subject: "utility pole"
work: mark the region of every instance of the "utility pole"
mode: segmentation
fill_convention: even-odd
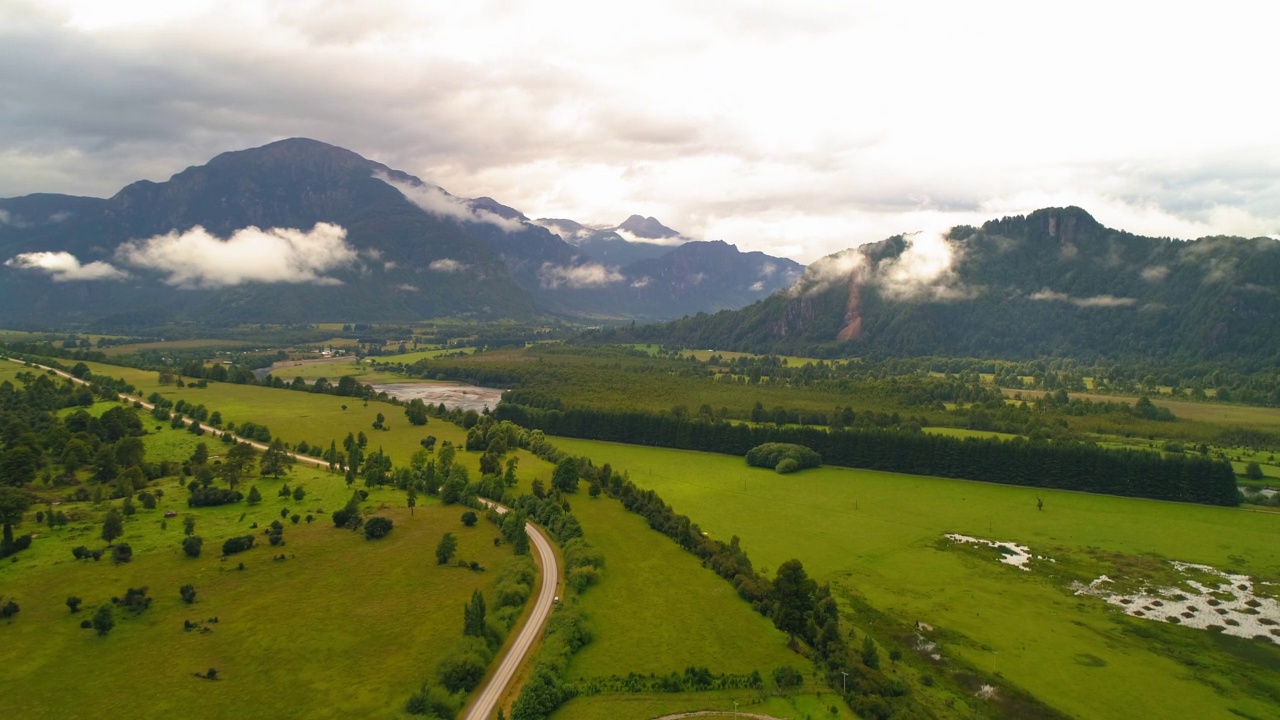
[[[734,714],[735,720],[737,719],[738,715],[738,701],[734,700],[733,702],[734,706]]]
[[[840,671],[843,677],[843,682],[842,686],[843,690],[843,694],[847,697],[847,678],[848,674],[847,671]]]

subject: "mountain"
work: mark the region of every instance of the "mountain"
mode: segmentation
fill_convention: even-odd
[[[660,257],[673,249],[673,245],[626,239],[617,233],[615,228],[595,228],[586,226],[572,220],[543,218],[535,221],[574,246],[584,255],[605,264],[617,266],[624,266],[639,261]]]
[[[0,254],[5,260],[0,307],[5,316],[39,322],[84,322],[113,327],[183,321],[226,323],[369,319],[402,320],[466,313],[495,317],[531,317],[529,295],[514,282],[502,260],[450,220],[425,212],[390,183],[417,180],[349,151],[312,140],[289,139],[259,148],[221,154],[203,166],[188,168],[164,182],[136,181],[108,200],[66,199],[40,208],[60,207],[61,221],[30,226],[0,235]],[[32,197],[0,202],[8,212],[28,217]]]
[[[577,246],[493,198],[464,198],[350,151],[314,140],[295,138],[217,156],[205,165],[189,168],[162,182],[138,181],[108,199],[42,194],[0,200],[0,308],[11,324],[72,323],[102,328],[150,327],[172,322],[233,324],[246,322],[403,321],[442,316],[530,319],[540,312],[575,316],[670,318],[693,312],[739,306],[782,285],[748,293],[766,263],[794,270],[790,261],[723,250],[705,266],[681,255],[633,274],[624,267],[660,259],[673,251],[671,246],[627,240],[621,233],[668,238],[678,235],[652,218],[630,217],[597,248]],[[713,274],[716,282],[692,281]]]
[[[1280,317],[1280,242],[1269,238],[1209,237],[1194,241],[1144,237],[1104,227],[1081,208],[1051,208],[988,222],[981,227],[955,227],[945,236],[900,236],[838,253],[812,264],[792,288],[737,311],[687,317],[673,323],[636,329],[634,338],[736,350],[831,357],[903,355],[936,355],[1015,358],[1058,356],[1091,358],[1236,359],[1273,363],[1280,358],[1280,333],[1275,332],[1275,318]]]

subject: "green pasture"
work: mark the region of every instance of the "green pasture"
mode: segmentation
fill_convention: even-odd
[[[720,711],[717,715],[703,716],[714,718],[734,718],[734,701],[738,701],[737,712],[800,720],[805,718],[839,720],[851,720],[856,717],[836,694],[805,694],[763,697],[751,690],[669,694],[665,693],[653,694],[601,695],[576,698],[568,702],[554,714],[555,720],[647,720],[674,713],[700,711]],[[837,709],[835,715],[830,711],[833,706]]]
[[[1076,597],[1065,586],[1071,581],[1161,567],[1162,558],[1202,563],[1280,581],[1280,516],[1266,513],[827,467],[784,476],[747,466],[736,457],[557,438],[557,447],[628,472],[639,486],[654,489],[679,512],[686,513],[714,538],[738,535],[758,568],[768,571],[791,557],[800,558],[813,576],[866,599],[873,608],[908,624],[917,620],[934,625],[942,652],[999,676],[1064,712],[1081,717],[1130,717],[1135,706],[1154,717],[1231,717],[1234,710],[1253,717],[1273,716],[1280,705],[1280,690],[1272,674],[1280,664],[1280,648],[1260,641],[1233,641],[1200,631],[1127,618],[1097,599]],[[945,532],[1022,543],[1058,562],[1035,562],[1031,573],[998,563],[995,555],[944,542]],[[877,638],[909,651],[912,637]],[[847,617],[855,623],[866,620],[846,606]]]
[[[248,349],[258,346],[242,340],[211,338],[199,338],[195,339],[172,340],[118,345],[100,349],[107,357],[115,357],[132,354],[147,350],[162,350],[167,349],[178,350],[207,349],[212,353],[220,350],[239,349]]]
[[[788,664],[807,670],[807,661],[786,648],[787,637],[737,596],[734,588],[669,539],[648,527],[644,519],[625,510],[619,502],[605,496],[592,500],[583,492],[572,500],[572,508],[590,542],[602,553],[607,564],[600,583],[583,594],[581,604],[591,618],[596,638],[574,657],[569,673],[574,677],[680,672],[687,666],[707,667],[714,673],[748,673],[756,669],[767,679],[775,668]]]
[[[373,491],[365,510],[394,519],[396,529],[381,541],[366,541],[362,534],[336,529],[320,509],[338,509],[351,494],[339,475],[299,468],[290,478],[252,480],[265,497],[261,505],[186,509],[186,493],[174,478],[160,482],[165,495],[155,510],[142,509],[125,523],[124,541],[134,549],[134,560],[125,564],[74,560],[72,546],[104,547],[98,533],[106,507],[72,502],[59,507],[75,519],[69,526],[50,532],[29,519],[20,529],[40,532],[31,548],[0,566],[2,595],[17,599],[22,611],[0,625],[0,663],[5,669],[5,716],[28,718],[89,718],[128,714],[201,718],[350,717],[394,717],[461,632],[462,608],[474,589],[490,592],[496,573],[437,566],[432,548],[445,530],[460,540],[459,556],[495,570],[510,556],[509,548],[493,546],[491,526],[463,527],[458,507],[421,506],[411,515],[398,491]],[[100,605],[134,587],[148,587],[153,606],[136,617],[117,609],[115,627],[106,638],[78,626]],[[315,514],[315,523],[285,521],[284,546],[272,547],[260,533],[286,507],[300,515]],[[183,517],[196,517],[195,534],[205,539],[202,557],[190,559],[181,551]],[[218,556],[224,538],[259,533],[255,548],[223,560]],[[308,490],[302,503],[276,497],[283,483]],[[189,583],[197,589],[196,603],[188,606],[179,598],[178,586]],[[84,599],[81,611],[73,616],[63,601],[72,594]],[[184,619],[199,622],[211,632],[183,632]],[[218,669],[217,682],[192,676],[211,667]],[[149,454],[160,451],[153,434],[147,438]],[[164,429],[165,441],[190,434]],[[178,517],[164,521],[165,510],[178,511]]]
[[[313,446],[319,444],[327,448],[331,440],[340,446],[347,433],[364,432],[368,438],[368,450],[383,449],[397,464],[405,464],[420,447],[419,441],[432,434],[440,441],[449,440],[460,446],[465,440],[465,431],[453,424],[432,419],[424,426],[413,426],[407,421],[402,407],[379,401],[371,401],[366,405],[362,399],[257,386],[210,382],[206,388],[159,386],[157,372],[90,363],[91,371],[122,378],[135,385],[143,398],[155,391],[172,400],[183,399],[192,404],[204,404],[209,411],[220,411],[224,422],[242,423],[248,421],[267,426],[273,434],[292,444],[305,440]],[[372,427],[378,413],[383,413],[389,430],[381,431]]]
[[[1225,427],[1237,426],[1273,432],[1280,431],[1280,408],[1259,407],[1215,402],[1197,402],[1159,398],[1154,401],[1161,407],[1167,408],[1179,419]],[[1130,396],[1071,393],[1070,398],[1098,402],[1120,402],[1132,404],[1139,398]],[[1010,397],[1019,393],[1029,402],[1043,395],[1045,391],[1003,389],[1004,394]]]
[[[930,434],[941,435],[958,438],[973,438],[986,439],[991,438],[1005,440],[1010,440],[1021,436],[1001,432],[972,430],[961,428],[939,427],[924,427],[923,431]]]

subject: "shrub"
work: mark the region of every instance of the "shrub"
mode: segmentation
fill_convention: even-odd
[[[786,443],[765,443],[751,449],[745,456],[747,464],[756,467],[765,467],[772,468],[781,473],[786,473],[821,465],[821,458],[818,453],[802,445]]]
[[[124,598],[120,602],[124,609],[128,610],[136,614],[143,612],[151,606],[152,599],[147,596],[148,588],[144,586],[140,588],[129,588],[126,593]]]
[[[478,520],[478,517],[476,513],[472,511],[468,511],[462,514],[461,519],[462,523],[467,527],[471,527],[475,526]]]
[[[102,604],[97,610],[91,622],[92,626],[97,632],[98,636],[106,636],[115,625],[114,614],[109,604]]]
[[[201,555],[203,539],[198,536],[191,536],[184,538],[182,544],[183,550],[188,557],[197,558]]]
[[[467,636],[458,641],[447,655],[442,659],[437,667],[437,673],[440,684],[453,693],[470,691],[478,684],[485,674],[490,658],[490,652],[483,638]]]
[[[179,591],[181,597],[185,603],[190,604],[194,603],[197,592],[192,584],[187,584],[180,586]]]
[[[228,489],[209,487],[198,487],[192,493],[188,500],[188,507],[202,507],[215,506],[239,502],[243,497],[242,493]]]
[[[230,538],[225,541],[222,547],[223,556],[230,555],[245,551],[253,547],[255,540],[254,536],[249,535]]]
[[[76,596],[69,596],[65,602],[72,614],[77,613],[82,600]]]
[[[19,605],[12,598],[2,606],[0,606],[0,617],[5,619],[10,618],[17,614],[20,609]]]
[[[779,689],[792,689],[800,686],[803,681],[803,675],[797,670],[790,666],[783,666],[775,669],[773,673],[773,678],[776,684]]]
[[[132,550],[129,544],[125,543],[116,544],[112,549],[112,559],[117,564],[126,563],[132,560]]]
[[[368,519],[365,523],[365,534],[367,539],[378,539],[384,537],[391,531],[393,524],[389,518],[376,516]]]

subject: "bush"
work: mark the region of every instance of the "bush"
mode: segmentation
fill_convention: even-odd
[[[579,593],[583,592],[589,587],[597,583],[599,579],[599,570],[591,565],[575,568],[568,573],[566,581],[569,586]]]
[[[365,534],[367,539],[378,539],[386,536],[392,530],[393,522],[388,518],[376,516],[368,519],[365,524]]]
[[[110,604],[102,604],[97,610],[91,623],[99,636],[106,636],[115,625],[114,614]]]
[[[786,473],[821,465],[821,458],[818,453],[805,446],[787,443],[765,443],[755,447],[748,451],[745,457],[747,464],[756,467],[763,467],[772,468],[781,473]]]
[[[136,614],[143,612],[151,606],[152,599],[147,596],[148,588],[144,586],[140,588],[129,588],[126,593],[124,599],[119,602],[124,608]]]
[[[439,718],[454,718],[461,708],[461,703],[453,696],[443,689],[438,687],[429,687],[424,683],[420,691],[412,696],[406,704],[405,711],[410,714],[417,715],[427,715]]]
[[[82,600],[76,596],[69,596],[65,602],[72,614],[77,613]]]
[[[19,605],[12,599],[11,599],[0,607],[0,618],[6,619],[12,617],[18,613],[20,609]]]
[[[462,523],[467,527],[471,527],[475,526],[478,520],[478,517],[476,513],[472,511],[467,511],[462,514],[461,519]]]
[[[180,586],[179,591],[181,597],[185,603],[190,604],[194,603],[197,592],[192,584],[187,584]]]
[[[783,666],[775,669],[773,673],[773,678],[778,689],[792,689],[800,686],[803,681],[803,676],[801,672],[790,666]]]
[[[198,487],[192,493],[188,500],[188,507],[205,507],[236,503],[240,501],[243,497],[242,493],[228,489],[209,487]]]
[[[183,550],[188,557],[194,558],[198,558],[201,554],[203,539],[198,536],[190,536],[185,538],[182,543]]]
[[[440,684],[452,693],[468,692],[474,688],[484,676],[491,657],[486,643],[482,638],[468,636],[461,639],[441,661],[437,667],[437,673]]]
[[[120,543],[112,547],[112,559],[117,564],[126,563],[131,561],[133,552],[129,544],[125,543]]]
[[[253,547],[255,540],[254,536],[249,535],[230,538],[225,541],[222,547],[223,556],[234,554],[245,551]]]

